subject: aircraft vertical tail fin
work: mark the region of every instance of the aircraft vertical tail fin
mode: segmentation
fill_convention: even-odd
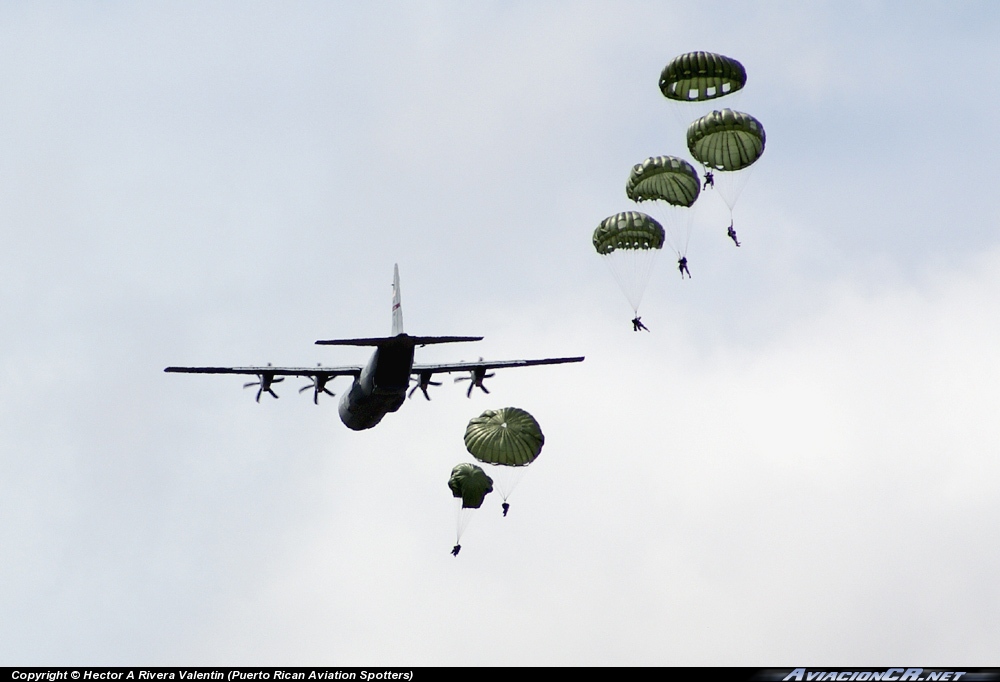
[[[394,264],[394,271],[392,309],[392,327],[391,334],[394,336],[404,333],[400,296],[400,284],[399,279],[398,264]]]
[[[370,337],[350,339],[319,340],[314,343],[321,345],[393,347],[398,348],[407,346],[411,347],[435,344],[479,341],[484,337],[450,336],[410,336],[404,333],[403,322],[400,300],[400,290],[398,264],[394,268],[392,315],[392,335],[387,337]]]

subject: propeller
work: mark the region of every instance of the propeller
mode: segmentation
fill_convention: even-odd
[[[416,385],[408,392],[408,397],[412,398],[413,395],[418,388],[422,391],[425,399],[430,400],[430,399],[427,389],[430,386],[439,386],[443,384],[440,382],[436,382],[431,380],[433,373],[425,371],[420,373]],[[413,381],[412,376],[410,381]]]
[[[457,383],[461,381],[471,381],[467,393],[467,398],[471,398],[471,394],[474,387],[479,387],[485,393],[489,394],[488,390],[483,384],[484,379],[495,376],[495,373],[487,373],[487,368],[475,368],[470,371],[470,376],[457,378],[453,381]],[[483,361],[482,356],[478,360]]]
[[[321,392],[335,397],[335,394],[326,388],[326,384],[333,378],[331,375],[319,374],[309,375],[311,383],[299,389],[299,394],[312,388],[314,393],[314,404],[318,404],[318,397]],[[317,366],[320,367],[319,363]]]
[[[260,403],[260,398],[265,391],[276,399],[279,397],[271,388],[272,384],[283,381],[284,377],[275,378],[274,372],[263,372],[258,375],[259,382],[251,382],[244,384],[244,389],[249,387],[256,386],[260,387],[256,395],[256,402]],[[269,362],[267,366],[271,366]]]

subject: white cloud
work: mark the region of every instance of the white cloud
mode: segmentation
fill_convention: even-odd
[[[347,664],[374,659],[403,664],[692,664],[761,665],[792,657],[845,659],[870,664],[890,656],[989,661],[992,626],[985,617],[1000,596],[987,580],[1000,561],[994,547],[1000,432],[991,415],[998,398],[997,364],[989,358],[997,336],[998,253],[990,253],[968,271],[935,278],[920,289],[891,288],[870,296],[845,285],[824,305],[757,348],[697,349],[682,329],[642,337],[602,334],[592,358],[571,373],[570,386],[590,382],[594,394],[516,389],[522,378],[503,377],[498,392],[529,404],[548,434],[545,450],[512,498],[512,515],[503,520],[490,499],[470,527],[459,559],[447,556],[453,510],[444,484],[449,464],[463,460],[459,438],[442,439],[482,406],[497,406],[492,397],[472,403],[438,394],[431,428],[419,430],[429,405],[408,403],[373,444],[360,441],[344,465],[369,471],[369,482],[332,473],[325,486],[353,500],[292,539],[281,556],[260,559],[280,566],[268,586],[234,609],[222,612],[204,648],[238,660],[265,661],[284,654],[306,662],[332,655]],[[416,433],[421,444],[417,462],[407,455]]]

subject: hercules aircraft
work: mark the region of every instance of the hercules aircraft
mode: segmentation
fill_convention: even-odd
[[[470,383],[467,394],[470,399],[473,388],[478,387],[489,394],[482,381],[493,376],[492,369],[582,362],[584,357],[551,358],[530,360],[485,361],[438,364],[414,364],[414,347],[432,344],[479,341],[484,337],[444,336],[411,336],[404,333],[400,297],[398,265],[394,269],[392,312],[392,336],[349,339],[317,340],[318,345],[373,346],[375,350],[366,366],[318,367],[169,367],[163,371],[174,373],[235,374],[255,375],[259,380],[245,384],[244,388],[258,386],[257,403],[265,392],[277,398],[271,386],[290,376],[308,377],[312,383],[299,390],[313,389],[314,404],[321,393],[335,395],[325,386],[336,376],[353,376],[353,384],[342,396],[339,403],[339,415],[344,424],[352,430],[372,429],[389,412],[396,412],[403,404],[412,375],[417,384],[410,392],[410,397],[418,387],[429,401],[428,386],[441,384],[430,380],[436,374],[468,371],[470,376],[455,379],[456,383],[467,379]]]

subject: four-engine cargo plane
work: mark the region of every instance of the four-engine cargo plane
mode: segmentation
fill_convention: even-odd
[[[376,348],[366,366],[322,367],[167,367],[164,372],[256,375],[258,381],[245,384],[244,388],[258,385],[257,402],[265,392],[277,399],[271,385],[283,381],[286,376],[308,377],[312,383],[302,388],[300,392],[311,389],[316,404],[320,393],[335,395],[325,386],[336,376],[353,376],[353,381],[349,390],[341,396],[338,414],[345,425],[355,431],[375,427],[387,413],[397,411],[403,403],[412,376],[416,383],[409,396],[419,387],[426,398],[428,386],[441,384],[430,380],[436,374],[468,371],[470,376],[456,379],[469,381],[468,398],[476,386],[488,393],[482,381],[492,376],[491,369],[581,362],[585,357],[570,357],[527,360],[487,361],[435,364],[413,364],[415,346],[445,343],[479,341],[484,337],[442,336],[410,336],[403,331],[398,268],[394,268],[391,336],[353,339],[321,340],[314,342],[319,345],[372,346]]]

